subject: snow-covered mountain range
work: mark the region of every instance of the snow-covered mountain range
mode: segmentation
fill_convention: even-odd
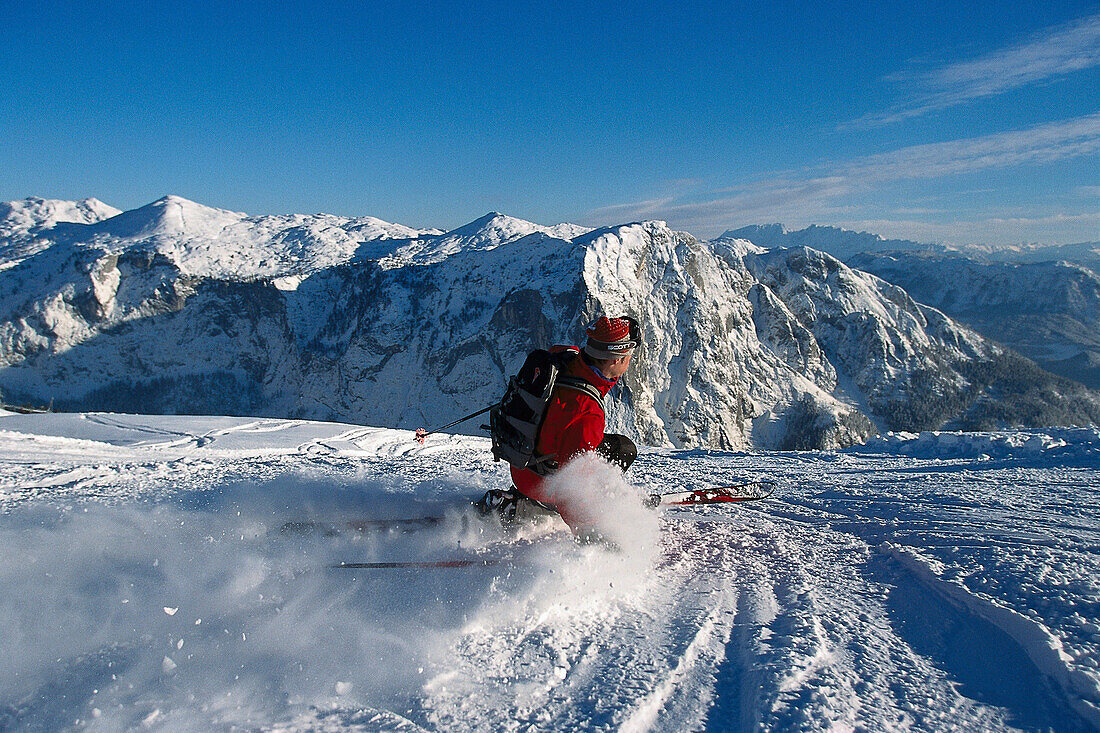
[[[956,245],[925,243],[909,240],[887,239],[871,233],[852,231],[837,227],[813,225],[800,230],[789,230],[781,224],[747,226],[739,229],[728,231],[722,236],[745,239],[768,248],[781,247],[808,246],[828,253],[844,261],[855,255],[864,253],[909,252],[952,254],[984,262],[1027,263],[1040,263],[1066,261],[1084,266],[1095,271],[1100,270],[1100,241],[1094,241],[1060,245],[1023,244],[1019,245]]]
[[[590,230],[572,225],[546,227],[493,213],[450,232],[414,229],[373,219],[321,215],[252,217],[168,197],[124,213],[93,200],[76,203],[30,199],[0,208],[0,389],[9,402],[53,403],[56,408],[308,417],[391,427],[431,427],[492,403],[531,347],[578,342],[587,323],[600,313],[636,315],[645,325],[644,346],[609,406],[610,424],[654,446],[830,448],[861,441],[875,430],[1100,422],[1100,397],[1071,383],[1059,380],[912,298],[904,290],[811,248],[767,249],[728,235],[707,243],[655,221]]]
[[[924,244],[908,240],[886,239],[878,235],[865,232],[857,232],[836,227],[813,225],[800,230],[790,230],[781,224],[754,225],[726,231],[722,237],[742,239],[766,248],[810,247],[829,254],[843,261],[853,255],[866,252],[932,251],[949,251],[945,246]]]
[[[886,240],[871,234],[817,226],[790,232],[780,225],[748,227],[730,233],[766,247],[806,246],[830,253],[852,267],[871,273],[905,289],[915,300],[931,305],[982,334],[1026,356],[1051,372],[1073,379],[1097,390],[1100,385],[1100,242],[1048,247],[974,247],[956,248],[898,240]]]

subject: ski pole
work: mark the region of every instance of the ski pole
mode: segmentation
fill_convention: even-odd
[[[418,428],[415,433],[417,441],[423,445],[424,439],[428,436],[483,414],[495,408],[500,403],[496,403],[476,412],[456,420],[443,426],[427,431],[422,428]]]

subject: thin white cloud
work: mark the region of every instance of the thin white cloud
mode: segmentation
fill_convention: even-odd
[[[675,207],[675,198],[665,197],[630,203],[605,206],[589,212],[583,219],[587,221],[596,221],[602,223],[609,221],[632,221],[649,220],[659,218],[671,207]]]
[[[743,221],[764,221],[835,220],[851,209],[844,199],[904,180],[938,178],[1031,164],[1051,163],[1100,152],[1100,111],[1088,116],[962,140],[905,147],[896,151],[870,155],[824,169],[808,169],[749,184],[643,200],[635,203],[607,207],[590,212],[585,219],[599,222],[650,219],[664,219],[690,231],[713,231],[732,219]]]
[[[660,197],[598,209],[585,218],[595,226],[614,221],[658,219],[704,236],[715,235],[733,223],[783,222],[790,224],[849,220],[861,216],[854,198],[876,192],[900,181],[943,178],[981,171],[1055,162],[1100,153],[1100,112],[1090,115],[1029,128],[973,138],[903,148],[893,151],[864,157],[825,168],[790,172],[762,181]],[[956,224],[937,225],[902,222],[897,229],[937,233],[936,241],[952,239],[948,234]],[[1005,218],[975,226],[997,226],[1006,232],[1025,223]],[[1069,218],[1030,222],[1029,227],[1072,224]],[[950,216],[942,205],[934,216]]]
[[[1068,24],[1047,30],[1027,42],[999,50],[972,60],[951,64],[919,74],[897,74],[891,80],[908,89],[916,89],[916,94],[894,110],[861,118],[854,125],[877,125],[893,123],[1053,79],[1100,65],[1100,13]]]
[[[589,213],[585,218],[588,222],[631,221],[658,219],[671,222],[674,226],[693,231],[709,231],[719,222],[728,220],[732,212],[751,220],[791,220],[795,212],[815,211],[822,216],[839,213],[833,200],[853,191],[846,180],[836,177],[820,177],[803,180],[772,180],[731,189],[727,188],[692,197],[695,200],[677,199],[650,200],[601,208]]]
[[[1017,216],[999,217],[990,217],[984,221],[993,224],[1001,224],[1034,227],[1042,227],[1057,224],[1077,223],[1097,225],[1100,221],[1100,211],[1080,214],[1067,214],[1061,213],[1040,217]]]
[[[1003,132],[980,137],[907,147],[894,151],[865,157],[841,168],[839,174],[844,177],[866,182],[881,182],[898,180],[931,178],[1020,165],[1052,162],[1100,152],[1100,112],[1087,116],[1041,125],[1023,130]]]
[[[835,225],[848,229],[873,232],[887,238],[907,239],[912,241],[945,243],[964,246],[994,245],[1001,246],[1040,242],[1045,245],[1070,244],[1096,240],[1100,226],[1100,211],[1080,214],[1060,213],[1037,217],[1014,217],[993,214],[949,222],[932,222],[919,220],[882,218],[870,219],[839,219]]]

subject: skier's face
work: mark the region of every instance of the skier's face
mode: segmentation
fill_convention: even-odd
[[[631,361],[633,352],[629,352],[623,357],[617,359],[609,360],[601,370],[606,377],[612,380],[620,378],[627,370]]]

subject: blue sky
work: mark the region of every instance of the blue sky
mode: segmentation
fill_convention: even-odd
[[[493,209],[544,224],[568,221],[594,226],[657,218],[704,238],[750,223],[834,225],[924,241],[995,244],[1100,241],[1100,10],[1094,2],[843,3],[636,3],[612,9],[601,3],[428,3],[408,1],[369,3],[4,3],[5,40],[0,47],[0,199],[96,197],[121,209],[137,207],[171,192],[208,205],[256,214],[323,212],[376,217],[415,226],[454,228]]]

